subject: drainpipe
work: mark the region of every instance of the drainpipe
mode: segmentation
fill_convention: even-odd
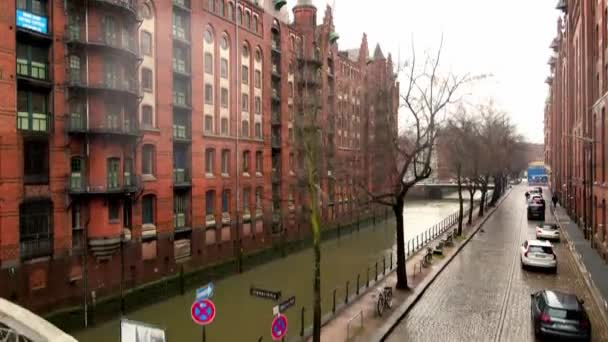
[[[235,59],[236,97],[235,114],[236,119],[235,142],[235,161],[236,209],[236,216],[235,243],[237,263],[237,272],[242,273],[242,267],[241,242],[240,225],[239,226],[240,219],[240,189],[239,150],[239,135],[241,119],[240,99],[241,95],[240,86],[241,82],[240,75],[240,68],[239,40],[239,25],[238,20],[239,6],[239,0],[235,0],[235,34],[234,38],[235,44],[235,49],[234,53]],[[240,12],[243,14],[244,10]]]
[[[88,285],[87,259],[88,249],[88,227],[90,220],[90,216],[84,228],[84,234],[83,271],[83,290],[84,312],[84,324],[85,328],[88,327],[88,305],[87,301]],[[88,0],[85,0],[85,39],[88,43],[89,38],[88,17]],[[85,90],[86,106],[86,128],[88,131],[89,125],[89,108],[88,89]],[[86,83],[88,86],[89,80],[89,64],[88,53],[85,54],[86,60]],[[89,151],[90,153],[88,138],[88,134],[85,143],[85,148],[86,160],[89,161]]]

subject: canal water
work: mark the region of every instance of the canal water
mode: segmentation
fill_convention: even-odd
[[[226,278],[215,283],[215,290],[213,298],[216,308],[216,317],[213,323],[206,328],[206,338],[207,342],[244,341],[257,341],[260,336],[265,341],[271,341],[270,326],[273,317],[272,308],[275,303],[268,300],[251,297],[249,293],[250,286],[282,291],[282,299],[296,296],[296,305],[285,312],[289,323],[286,340],[299,334],[301,323],[301,308],[305,306],[305,326],[311,325],[312,316],[312,294],[313,254],[311,248],[257,267],[244,273]],[[346,281],[350,281],[350,292],[354,291],[357,274],[361,274],[362,285],[365,281],[367,267],[371,266],[370,279],[374,277],[374,264],[390,251],[394,246],[394,219],[390,219],[373,226],[323,243],[321,252],[322,264],[322,309],[324,314],[332,311],[333,289],[337,287],[338,302],[344,301],[344,289]],[[157,325],[166,329],[169,342],[202,341],[202,328],[193,323],[190,317],[190,308],[194,298],[194,290],[182,296],[177,296],[130,313],[127,318]],[[405,240],[407,241],[457,210],[457,201],[449,200],[440,201],[409,201],[405,208]],[[119,317],[75,333],[74,337],[83,342],[98,342],[119,341]],[[389,218],[393,214],[389,210]]]

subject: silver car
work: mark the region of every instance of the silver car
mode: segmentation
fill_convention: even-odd
[[[559,228],[557,224],[549,224],[545,223],[536,226],[536,238],[540,240],[543,239],[560,241],[560,235]]]
[[[557,269],[557,259],[555,253],[554,253],[552,244],[548,241],[542,240],[527,240],[520,246],[520,253],[522,268],[530,267],[550,270],[556,273]]]

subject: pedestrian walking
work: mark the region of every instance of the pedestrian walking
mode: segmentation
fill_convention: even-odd
[[[528,201],[530,197],[529,191],[528,193],[526,190],[525,195],[526,201]]]
[[[553,194],[552,197],[553,208],[555,209],[558,201],[558,198],[556,194]]]

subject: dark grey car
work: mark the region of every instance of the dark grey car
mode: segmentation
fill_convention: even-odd
[[[591,323],[581,301],[575,295],[551,290],[542,290],[531,295],[531,316],[536,337],[548,337],[552,341],[557,338],[562,339],[578,341],[591,341]]]

